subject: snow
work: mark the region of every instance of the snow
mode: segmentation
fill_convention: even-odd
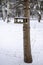
[[[25,63],[24,60],[24,56],[23,52],[24,54],[23,49],[23,24],[16,24],[12,23],[15,21],[12,19],[11,18],[11,22],[7,23],[5,22],[7,21],[3,22],[4,21],[0,19],[0,65],[43,65],[43,23],[42,19],[40,23],[36,20],[30,20],[30,34],[31,40],[30,38],[31,42],[31,46],[32,56],[33,62],[31,63]]]

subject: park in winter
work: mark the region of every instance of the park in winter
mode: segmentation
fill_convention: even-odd
[[[43,1],[41,0],[34,0],[36,1],[32,0],[0,0],[0,65],[43,65]]]

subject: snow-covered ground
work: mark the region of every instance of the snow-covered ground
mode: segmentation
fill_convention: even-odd
[[[33,62],[29,64],[30,63],[25,63],[24,60],[23,47],[23,25],[21,24],[16,24],[12,23],[14,22],[11,18],[11,22],[10,23],[6,23],[6,20],[4,23],[0,18],[0,65],[43,65],[43,23],[42,19],[40,23],[36,20],[30,20],[30,34],[31,40],[30,38],[31,42],[31,48],[32,54]]]

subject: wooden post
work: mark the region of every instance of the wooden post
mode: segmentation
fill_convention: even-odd
[[[24,0],[24,17],[28,17],[28,19],[26,21],[25,18],[23,22],[27,22],[25,23],[23,23],[23,35],[24,37],[23,36],[24,42],[24,61],[27,63],[31,63],[32,61],[31,49],[30,42],[30,22],[29,17],[30,19],[30,13],[29,4],[29,0]]]

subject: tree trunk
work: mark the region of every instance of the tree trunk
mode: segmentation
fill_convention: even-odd
[[[29,5],[29,1],[28,0],[24,0],[24,17],[27,17],[27,20],[24,19],[23,22],[24,22],[23,25],[23,34],[24,38],[23,36],[24,42],[24,61],[27,63],[31,63],[32,61],[31,49],[30,42],[30,19],[29,21],[30,17],[30,12]],[[26,23],[25,24],[25,22],[26,22]]]

